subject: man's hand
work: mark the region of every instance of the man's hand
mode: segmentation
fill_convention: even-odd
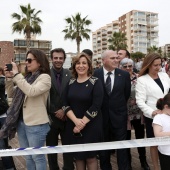
[[[57,110],[55,113],[55,117],[57,117],[57,118],[62,120],[65,115],[63,110],[61,109]]]

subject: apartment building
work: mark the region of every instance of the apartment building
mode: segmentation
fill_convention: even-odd
[[[102,27],[98,29],[94,32],[92,32],[92,37],[93,49],[94,57],[96,56],[100,57],[101,53],[107,49],[110,44],[109,44],[108,40],[112,35],[113,32],[119,32],[119,22],[117,19],[116,21],[112,21],[112,23],[106,24],[108,25]]]
[[[9,41],[0,41],[0,67],[4,67],[6,63],[10,63],[13,58],[14,60],[14,51],[13,42]]]
[[[170,56],[170,44],[165,44],[164,48],[164,52],[169,58]]]
[[[14,44],[13,42],[14,48],[15,57],[14,58],[16,63],[19,64],[20,68],[20,71],[24,73],[25,71],[25,63],[27,48],[27,44],[26,39],[14,39]],[[49,60],[50,61],[50,54],[51,47],[52,42],[48,40],[38,40],[34,37],[31,37],[30,44],[30,49],[37,49],[41,50],[45,53]],[[50,62],[50,66],[51,64],[51,62]]]
[[[133,10],[119,17],[117,21],[112,21],[112,23],[108,24],[105,26],[100,28],[94,32],[93,31],[92,36],[93,50],[95,55],[100,55],[104,50],[108,49],[109,45],[108,40],[111,35],[115,32],[121,32],[126,33],[127,42],[128,50],[131,52],[135,52],[139,51],[145,53],[146,55],[147,51],[147,48],[154,45],[157,46],[159,45],[159,41],[158,32],[159,32],[158,25],[158,13],[149,12],[143,11]]]
[[[17,63],[21,63],[25,62],[26,53],[27,49],[27,44],[26,39],[14,39],[14,48],[15,56],[15,60]],[[38,49],[43,51],[47,55],[49,59],[51,47],[51,41],[45,40],[41,40],[31,39],[30,44],[30,49]]]

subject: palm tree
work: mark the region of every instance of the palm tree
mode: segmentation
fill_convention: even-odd
[[[126,34],[121,32],[115,32],[111,35],[113,36],[108,39],[109,44],[110,42],[109,49],[118,51],[120,49],[126,49],[127,47],[126,40],[127,42]]]
[[[83,18],[81,18],[81,13],[77,13],[77,15],[76,13],[74,17],[72,14],[72,16],[65,19],[66,23],[67,23],[66,27],[67,28],[62,31],[63,32],[65,33],[64,39],[67,39],[76,40],[77,46],[77,53],[81,52],[80,51],[80,43],[84,37],[87,40],[91,39],[90,38],[89,33],[92,31],[89,29],[85,27],[87,27],[91,24],[92,24],[91,20],[87,19],[88,16],[87,16]]]
[[[147,49],[148,53],[154,53],[158,51],[158,46],[157,48],[154,44],[153,46],[151,46],[148,48]]]
[[[32,9],[30,4],[29,4],[26,6],[20,5],[21,13],[21,15],[16,13],[14,13],[10,16],[13,16],[11,17],[17,20],[18,21],[12,24],[12,29],[13,33],[16,32],[18,32],[20,35],[22,32],[26,35],[27,49],[28,51],[30,47],[30,44],[31,34],[41,34],[41,28],[40,23],[41,25],[42,21],[38,16],[39,13],[41,13],[41,10],[40,10],[36,12],[34,8]]]

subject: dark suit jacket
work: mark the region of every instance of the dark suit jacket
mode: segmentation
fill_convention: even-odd
[[[57,88],[57,84],[55,75],[53,71],[53,69],[51,69],[51,80],[52,82],[50,92],[50,107],[48,107],[48,112],[50,115],[51,122],[53,122],[52,125],[53,126],[57,128],[63,129],[65,124],[65,122],[59,119],[54,116],[54,112],[55,112],[60,109],[61,109],[63,105],[64,95],[65,89],[71,77],[71,74],[69,70],[65,69],[63,69],[62,77],[61,80],[62,80],[61,84],[61,88],[60,93]]]
[[[104,127],[108,126],[108,123],[111,123],[113,128],[121,128],[123,124],[125,127],[127,124],[127,101],[130,96],[131,90],[131,82],[129,73],[125,71],[121,70],[117,68],[115,70],[115,74],[114,85],[111,93],[110,96],[107,94],[105,87],[104,76],[103,68],[102,68],[95,70],[94,75],[94,76],[99,78],[102,82],[104,90],[104,97],[102,106],[103,124]]]

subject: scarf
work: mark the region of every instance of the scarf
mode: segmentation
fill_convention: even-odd
[[[11,106],[9,108],[6,113],[7,115],[6,119],[1,129],[0,130],[0,139],[9,137],[9,139],[11,139],[15,137],[16,129],[19,116],[21,109],[22,106],[25,98],[25,94],[23,92],[20,88],[16,87],[13,98]],[[33,74],[29,73],[25,78],[28,83],[31,84],[35,81],[40,74],[40,72],[38,71]]]

